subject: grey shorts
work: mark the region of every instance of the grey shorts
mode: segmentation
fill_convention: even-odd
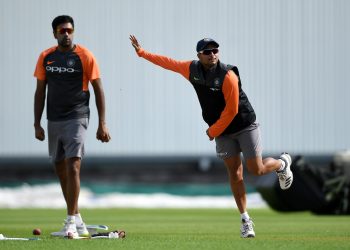
[[[81,118],[64,121],[48,121],[48,134],[49,154],[53,162],[58,162],[70,158],[74,157],[78,157],[82,158],[85,152],[84,149],[84,142],[86,137],[86,133],[88,126],[89,121],[88,118]]]
[[[262,150],[260,133],[259,124],[255,122],[243,130],[233,134],[223,135],[215,138],[216,144],[216,148],[217,156],[222,159],[227,159],[227,158],[239,155],[242,152],[245,159],[255,158],[262,155]]]

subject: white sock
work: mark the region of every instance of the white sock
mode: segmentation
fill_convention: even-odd
[[[281,161],[281,165],[280,168],[276,171],[282,171],[285,167],[285,162],[283,160],[279,159],[280,163]]]
[[[248,212],[245,212],[241,214],[241,220],[248,221],[250,218]]]
[[[67,221],[70,222],[75,223],[75,216],[73,215],[68,215],[67,217]]]
[[[80,213],[78,213],[74,215],[75,217],[75,222],[77,225],[81,225],[83,222],[82,218]]]

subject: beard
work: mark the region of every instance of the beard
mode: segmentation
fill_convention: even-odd
[[[64,48],[68,48],[72,47],[72,40],[70,39],[64,39],[66,38],[63,39],[58,42],[59,46],[63,47]]]

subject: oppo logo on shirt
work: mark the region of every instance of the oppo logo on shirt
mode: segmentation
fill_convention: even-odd
[[[73,68],[58,67],[54,66],[46,66],[46,71],[52,72],[53,74],[53,72],[62,73],[71,73],[78,72],[80,71],[76,70]]]

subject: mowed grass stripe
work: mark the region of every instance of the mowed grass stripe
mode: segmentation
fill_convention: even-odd
[[[48,249],[52,250],[59,249],[82,249],[86,250],[107,249],[150,249],[154,250],[175,249],[290,249],[350,249],[350,216],[318,216],[307,212],[299,213],[278,213],[268,209],[249,210],[255,224],[256,238],[252,239],[241,239],[239,232],[240,225],[238,212],[234,209],[82,209],[82,213],[87,223],[92,224],[106,224],[112,229],[124,229],[127,233],[127,238],[123,240],[67,240],[51,237],[50,232],[60,230],[65,216],[65,210],[61,209],[0,209],[0,233],[10,237],[33,237],[32,232],[33,228],[41,228],[43,233],[40,237],[42,241],[0,241],[0,249]]]

